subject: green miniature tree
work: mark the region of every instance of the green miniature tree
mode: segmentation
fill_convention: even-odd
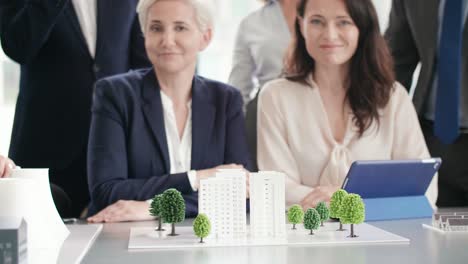
[[[363,201],[358,194],[348,194],[343,201],[342,206],[340,210],[340,219],[343,224],[351,224],[351,228],[350,237],[358,237],[354,233],[354,224],[359,224],[365,221],[365,206]]]
[[[291,229],[295,230],[296,228],[295,226],[303,221],[304,215],[304,213],[301,206],[296,204],[290,207],[287,214],[288,220],[289,222],[293,224],[293,228]]]
[[[202,239],[206,237],[210,234],[211,228],[211,224],[209,218],[204,214],[198,214],[193,223],[193,229],[196,236],[200,238],[200,243],[204,243]]]
[[[343,225],[340,219],[340,210],[343,200],[348,194],[345,190],[341,189],[340,189],[333,194],[330,201],[330,217],[339,219],[340,221],[340,226],[338,230],[336,231],[343,231],[346,229],[343,229]]]
[[[158,194],[160,195],[155,195],[151,202],[150,209],[149,211],[151,215],[157,217],[158,219],[158,229],[157,227],[156,231],[165,231],[162,227],[161,207],[161,202],[162,194]]]
[[[316,209],[312,208],[308,208],[304,216],[304,227],[309,230],[310,230],[310,235],[314,235],[313,230],[317,230],[319,227],[321,222],[321,218],[319,214]]]
[[[321,222],[321,226],[324,226],[324,224],[322,224],[330,218],[330,212],[325,202],[319,202],[315,209],[316,209],[318,213],[320,216]]]
[[[176,236],[175,229],[175,223],[182,222],[185,218],[185,202],[180,192],[175,189],[171,188],[163,192],[161,200],[161,216],[163,219],[164,223],[171,223],[171,231],[170,236]]]

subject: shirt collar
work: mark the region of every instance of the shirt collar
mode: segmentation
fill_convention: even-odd
[[[173,103],[170,97],[167,95],[161,90],[160,91],[162,104],[165,111],[172,111],[173,107]],[[191,108],[192,100],[191,98],[187,103],[187,107],[190,109]]]

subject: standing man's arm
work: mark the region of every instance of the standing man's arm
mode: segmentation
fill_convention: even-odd
[[[130,68],[132,69],[145,68],[151,66],[151,64],[148,60],[144,43],[144,37],[139,23],[138,16],[135,16],[134,22],[133,22],[131,35],[130,40]]]
[[[411,29],[410,28],[404,4],[405,0],[393,0],[390,16],[389,26],[385,33],[385,37],[388,43],[395,62],[395,71],[397,80],[404,85],[405,88],[409,91],[411,87],[413,74],[416,67],[420,60],[419,54],[415,44]]]
[[[2,47],[5,53],[13,60],[21,64],[25,64],[33,60],[48,38],[52,29],[57,21],[58,17],[63,14],[63,11],[69,2],[69,0],[5,0],[0,5],[0,35]]]

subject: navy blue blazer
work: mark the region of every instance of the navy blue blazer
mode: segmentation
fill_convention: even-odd
[[[148,67],[150,66],[144,47],[144,41],[135,11],[138,0],[97,0],[97,32],[96,53],[94,59],[90,54],[71,0],[3,0],[0,4],[0,36],[3,50],[9,57],[21,65],[20,88],[15,115],[9,155],[16,163],[24,167],[45,167],[57,169],[63,169],[80,155],[84,155],[88,138],[93,87],[96,80],[103,77],[126,72],[130,69]]]
[[[187,173],[170,174],[170,163],[166,138],[162,105],[159,86],[154,70],[150,68],[103,79],[96,83],[92,112],[92,117],[88,151],[88,178],[91,197],[90,215],[121,199],[128,200],[147,200],[169,188],[176,188],[182,193],[186,202],[186,217],[195,216],[198,211],[198,193],[193,191],[189,182]],[[248,150],[246,142],[244,119],[242,108],[243,102],[240,94],[237,89],[222,83],[195,76],[192,85],[192,144],[191,169],[198,170],[210,168],[223,164],[235,163],[244,165],[248,170],[250,167]]]

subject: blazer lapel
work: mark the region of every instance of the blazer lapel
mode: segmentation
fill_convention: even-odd
[[[76,35],[79,39],[79,42],[81,47],[84,51],[86,54],[90,55],[88,47],[82,31],[81,28],[78,18],[75,11],[73,3],[70,1],[65,9],[66,14],[69,20]]]
[[[163,111],[159,86],[153,69],[151,69],[143,78],[142,96],[143,102],[143,111],[146,121],[152,132],[155,138],[161,152],[164,162],[166,170],[170,172],[170,164],[165,129]]]
[[[191,168],[198,168],[202,163],[207,146],[211,137],[214,124],[215,112],[215,108],[208,96],[208,90],[204,85],[203,81],[199,77],[194,77],[192,88],[192,143]]]

